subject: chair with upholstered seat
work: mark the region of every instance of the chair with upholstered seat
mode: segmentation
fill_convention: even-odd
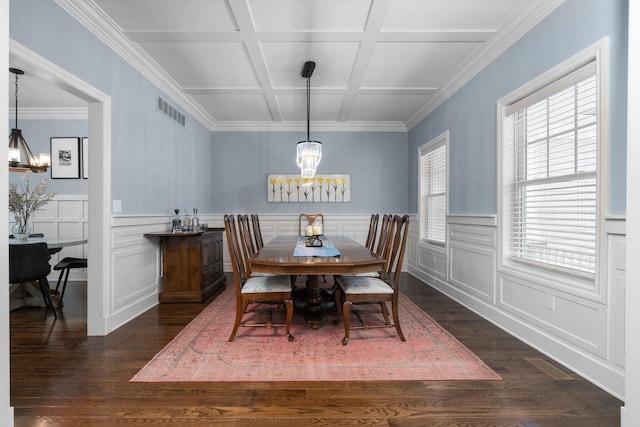
[[[284,326],[286,336],[289,341],[295,341],[290,332],[290,328],[293,315],[293,309],[292,290],[289,276],[279,275],[252,277],[248,277],[246,268],[244,266],[243,254],[238,237],[238,233],[233,215],[224,215],[225,230],[233,273],[236,296],[236,312],[233,330],[229,338],[230,342],[234,340],[240,326],[246,327],[261,326],[270,328]],[[270,303],[274,302],[283,303],[286,311],[286,319],[284,324],[276,324],[269,320],[263,323],[243,322],[244,315],[249,313],[249,304]]]
[[[46,308],[51,310],[57,319],[56,310],[51,299],[49,285],[47,277],[51,270],[49,263],[49,253],[47,247],[47,243],[41,243],[19,244],[13,244],[9,245],[9,283],[17,283],[38,282],[40,289]]]
[[[336,287],[335,298],[338,316],[335,323],[338,324],[342,318],[344,325],[345,335],[342,341],[343,345],[348,345],[350,329],[369,329],[382,327],[387,328],[394,327],[400,339],[406,341],[400,326],[398,311],[398,287],[406,245],[409,222],[409,215],[395,216],[389,229],[391,242],[389,245],[391,249],[388,261],[381,277],[347,276],[337,276],[336,281]],[[379,304],[385,323],[381,325],[368,325],[364,321],[363,313],[357,313],[361,324],[356,326],[351,326],[349,317],[353,304],[370,305],[372,303]],[[389,319],[386,303],[390,301],[392,308],[393,324]]]

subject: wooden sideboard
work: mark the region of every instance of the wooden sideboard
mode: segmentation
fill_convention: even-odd
[[[144,235],[159,237],[161,246],[162,258],[163,289],[159,295],[160,303],[181,302],[201,302],[226,284],[223,269],[223,228],[213,228],[201,233],[172,233],[168,232],[150,233]]]

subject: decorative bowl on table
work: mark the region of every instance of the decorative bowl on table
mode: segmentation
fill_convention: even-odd
[[[305,239],[305,246],[308,247],[322,247],[323,245],[322,240],[321,240],[319,235],[317,236],[313,235],[311,236],[307,236]]]

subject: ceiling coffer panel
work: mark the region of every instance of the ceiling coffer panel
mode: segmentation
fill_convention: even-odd
[[[142,47],[184,88],[259,88],[259,83],[253,66],[242,43],[141,43]]]
[[[181,108],[212,130],[221,129],[286,129],[306,125],[305,79],[300,76],[305,61],[317,62],[312,84],[311,127],[319,120],[328,128],[406,130],[414,125],[560,4],[561,0],[174,0],[67,0],[58,3],[151,80]],[[29,84],[30,76],[25,76],[21,91],[21,114],[29,114],[29,110],[50,106],[53,99],[59,107],[72,108],[79,103],[70,97],[61,96],[45,84]]]

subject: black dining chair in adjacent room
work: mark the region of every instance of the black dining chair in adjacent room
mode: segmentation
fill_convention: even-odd
[[[47,243],[32,243],[9,245],[9,283],[19,283],[38,282],[47,310],[51,309],[56,319],[57,317],[56,310],[51,299],[49,285],[47,277],[51,270],[49,263],[49,253],[47,247]]]
[[[60,293],[59,304],[61,307],[63,304],[63,299],[71,269],[78,268],[87,268],[87,259],[85,258],[65,257],[52,268],[60,273],[55,290],[58,293],[61,282],[63,283],[62,290]],[[64,275],[64,281],[62,281]]]

